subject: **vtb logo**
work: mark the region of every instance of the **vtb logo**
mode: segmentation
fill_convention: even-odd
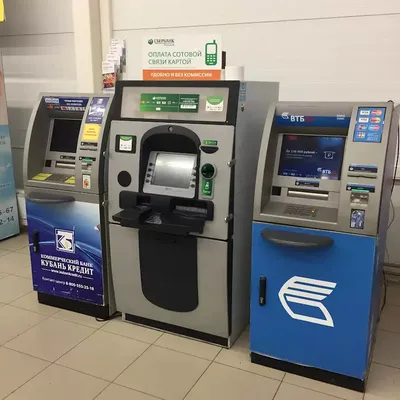
[[[334,322],[331,315],[327,309],[322,303],[323,300],[332,293],[337,284],[333,282],[326,281],[294,276],[287,281],[282,287],[279,292],[279,298],[282,305],[288,314],[294,319],[305,321],[311,323],[322,325],[330,327],[334,327]],[[311,313],[311,307],[319,309],[322,313],[324,318],[318,318],[314,316],[300,314],[293,311],[292,307],[296,304],[310,307],[310,311]]]
[[[55,229],[56,243],[56,248],[58,251],[70,253],[75,253],[74,231]]]

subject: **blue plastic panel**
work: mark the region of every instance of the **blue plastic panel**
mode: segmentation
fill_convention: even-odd
[[[370,237],[259,223],[253,223],[253,236],[251,314],[251,351],[267,356],[294,363],[313,367],[361,379],[365,379],[372,335],[375,325],[371,316],[371,307],[376,259],[376,238]],[[284,246],[265,240],[261,234],[264,229],[268,229],[327,237],[333,240],[333,245],[322,248],[299,248]],[[261,275],[267,278],[266,302],[265,306],[259,306],[258,285]],[[379,297],[379,290],[374,294]]]

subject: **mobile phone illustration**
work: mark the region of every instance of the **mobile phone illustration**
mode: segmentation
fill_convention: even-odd
[[[213,66],[217,64],[218,60],[217,61],[218,46],[215,39],[210,43],[206,43],[205,50],[205,64],[211,66]]]

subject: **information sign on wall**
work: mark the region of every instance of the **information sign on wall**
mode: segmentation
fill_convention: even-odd
[[[156,32],[151,37],[150,35],[143,37],[142,50],[142,74],[143,80],[217,80],[221,79],[222,58],[222,39],[220,35],[161,35]]]
[[[1,60],[0,61],[0,240],[13,236],[19,233],[19,222],[16,197],[16,193],[12,157],[10,136],[8,123],[6,99],[3,71]]]

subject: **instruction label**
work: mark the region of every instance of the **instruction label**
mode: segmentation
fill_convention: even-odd
[[[83,133],[82,137],[82,141],[87,142],[98,142],[99,139],[101,126],[97,124],[85,124]]]
[[[224,97],[222,96],[207,96],[206,101],[206,106],[205,110],[208,112],[222,112],[224,108]]]
[[[50,173],[40,173],[38,174],[31,179],[33,180],[40,181],[44,181],[48,179],[48,178],[53,175]]]

